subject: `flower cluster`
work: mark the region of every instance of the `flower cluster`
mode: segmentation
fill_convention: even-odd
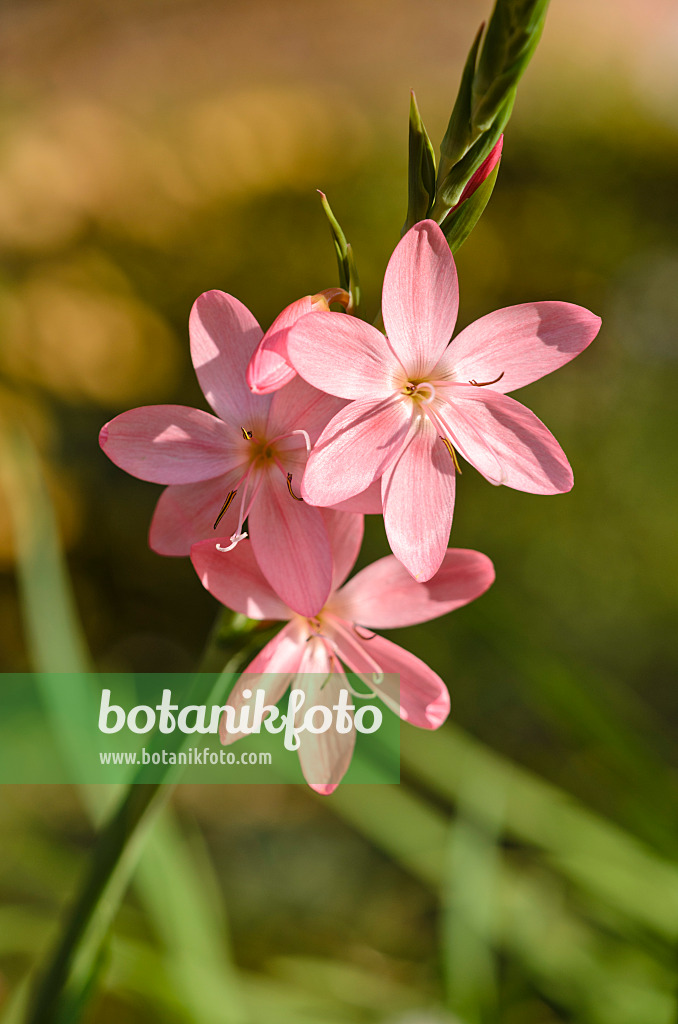
[[[347,668],[405,720],[421,728],[438,728],[449,713],[449,695],[443,680],[414,655],[370,631],[421,623],[456,609],[481,595],[495,579],[491,561],[481,552],[448,548],[461,457],[492,482],[543,495],[568,491],[573,481],[570,465],[554,437],[530,410],[506,395],[567,363],[593,340],[601,320],[580,306],[554,301],[528,303],[489,313],[452,338],[458,307],[457,273],[445,236],[434,221],[416,223],[397,245],[385,273],[382,302],[385,334],[354,316],[330,311],[330,303],[346,303],[346,293],[334,288],[299,300],[283,311],[266,334],[239,300],[215,290],[198,297],[190,316],[191,355],[199,383],[214,413],[170,405],[134,409],[117,417],[101,429],[100,444],[111,460],[138,478],[167,485],[159,500],[150,529],[150,546],[162,555],[189,555],[204,586],[225,605],[252,618],[286,623],[245,671],[259,674],[269,701],[276,703],[291,680],[326,678],[332,682],[313,693],[314,702],[331,705]],[[334,790],[352,758],[355,731],[339,735],[307,735],[298,752],[306,779],[320,793]],[[358,556],[366,513],[382,513],[392,553],[345,582]],[[241,708],[251,691],[238,683],[228,703]],[[400,675],[400,687],[392,688],[388,674]]]

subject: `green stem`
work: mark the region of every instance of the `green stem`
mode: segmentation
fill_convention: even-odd
[[[93,966],[98,960],[106,934],[126,889],[147,833],[157,813],[167,800],[172,789],[171,781],[148,784],[131,783],[118,808],[99,834],[93,853],[89,872],[72,908],[66,925],[47,966],[40,978],[26,1017],[26,1024],[59,1024],[64,1008],[80,998],[90,982]],[[242,616],[222,610],[209,637],[202,657],[191,700],[201,704],[207,702],[215,685],[212,676],[204,674],[227,662],[225,672],[237,671],[252,652],[252,646],[260,646],[262,635],[253,641],[252,632],[260,625]]]
[[[89,874],[72,910],[66,927],[28,1012],[27,1024],[49,1024],[58,1020],[59,1010],[84,939],[92,924],[94,914],[108,890],[124,891],[132,871],[143,836],[152,820],[151,807],[157,812],[163,802],[158,798],[163,786],[155,785],[131,785],[121,805],[100,833],[94,852]],[[111,891],[112,902],[117,905],[117,900]]]

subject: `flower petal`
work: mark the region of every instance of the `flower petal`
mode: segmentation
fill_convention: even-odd
[[[364,534],[364,519],[362,515],[322,508],[321,512],[328,534],[333,563],[332,592],[342,585],[357,560]]]
[[[190,483],[217,477],[234,468],[243,461],[242,445],[238,443],[238,439],[221,420],[201,410],[175,405],[161,405],[136,408],[121,414],[102,427],[99,438],[100,447],[114,463],[135,477],[152,482],[166,484]]]
[[[340,511],[345,511],[363,514],[382,514],[383,508],[381,493],[381,478],[378,478],[363,492],[345,500],[332,507]]]
[[[316,615],[324,605],[330,592],[332,577],[332,558],[327,530],[320,510],[290,497],[286,482],[277,469],[273,468],[269,471],[249,514],[248,527],[255,556],[263,574],[279,597],[292,609],[302,615],[310,617]]]
[[[333,715],[333,726],[327,731],[315,733],[306,730],[300,734],[300,743],[298,754],[303,774],[310,787],[322,795],[329,795],[338,785],[349,767],[355,745],[355,728],[351,727],[348,732],[339,732]],[[307,644],[307,652],[300,670],[304,674],[291,684],[303,689],[306,695],[306,702],[294,718],[297,724],[311,706],[333,708],[338,702],[341,689],[347,689],[347,679],[343,673],[330,674],[329,658],[321,643],[316,641]],[[313,717],[316,725],[320,725],[320,715]]]
[[[247,368],[246,377],[248,385],[255,394],[266,394],[276,391],[295,378],[296,372],[289,362],[287,356],[287,336],[290,328],[302,316],[313,311],[313,296],[307,295],[289,305],[279,314],[263,337],[252,357]]]
[[[332,419],[321,435],[309,458],[302,485],[302,496],[312,505],[330,506],[361,493],[379,477],[398,454],[408,431],[410,420],[410,410],[403,401],[361,402],[351,402]]]
[[[299,636],[299,629],[292,623],[284,627],[262,650],[239,678],[228,697],[225,705],[235,708],[235,723],[239,722],[241,709],[245,707],[253,708],[256,700],[256,690],[264,690],[266,704],[275,705],[280,699],[289,685],[298,669],[304,654],[304,639]],[[227,745],[249,734],[247,732],[227,732],[225,714],[220,722],[220,738],[223,745]],[[247,698],[243,691],[249,691],[251,695]]]
[[[270,439],[297,430],[304,430],[309,436],[311,444],[315,443],[323,430],[334,416],[346,406],[346,401],[320,391],[295,374],[294,379],[285,387],[272,396],[266,429],[266,436]],[[298,447],[303,448],[305,444],[303,435],[298,436]]]
[[[348,668],[360,674],[362,678],[386,704],[398,713],[402,719],[422,728],[437,729],[448,717],[450,706],[449,693],[442,679],[422,661],[414,655],[388,640],[375,634],[370,640],[350,637],[343,630],[332,633],[338,655]],[[372,685],[375,663],[385,675],[382,682]],[[344,627],[350,628],[350,624],[342,623]]]
[[[235,611],[255,619],[289,619],[292,613],[272,588],[263,575],[254,556],[251,541],[243,540],[230,552],[222,552],[217,549],[215,540],[206,540],[193,545],[191,549],[191,561],[204,587],[220,602]]]
[[[436,403],[435,414],[447,437],[467,462],[475,466],[493,485],[497,486],[506,482],[506,473],[498,457],[472,415],[466,415],[465,402],[452,401],[459,392],[459,386],[449,387],[450,401]]]
[[[460,385],[450,389],[451,394],[449,421],[454,431],[452,439],[466,459],[493,483],[500,482],[514,488],[532,493],[553,494],[569,491],[573,484],[572,470],[564,453],[556,440],[543,423],[527,408],[510,397],[489,390]],[[498,481],[492,477],[496,463],[501,466],[502,478]]]
[[[267,396],[255,396],[250,392],[246,379],[247,366],[262,337],[262,330],[251,312],[234,297],[220,291],[214,290],[202,294],[194,303],[189,320],[191,355],[198,380],[207,400],[218,415],[236,429],[243,426],[249,429],[265,421],[270,401]]]
[[[385,273],[382,300],[382,312],[387,336],[391,347],[407,371],[409,379],[425,375],[439,360],[451,338],[458,312],[458,285],[455,264],[442,231],[434,221],[428,220],[415,224],[405,235],[394,250]]]
[[[268,394],[278,390],[290,382],[297,376],[296,371],[287,360],[287,349],[286,340],[288,331],[286,330],[265,335],[257,348],[248,365],[246,376],[248,385],[254,394]]]
[[[446,550],[453,516],[455,493],[455,468],[452,460],[431,422],[422,416],[415,431],[399,458],[386,470],[382,480],[382,490],[385,529],[393,553],[417,581],[427,581],[439,570]]]
[[[254,709],[257,690],[263,690],[265,695],[265,704],[274,705],[279,701],[288,685],[291,677],[290,673],[275,672],[271,674],[240,676],[224,705],[234,709],[233,721],[237,723],[243,720],[241,716],[244,708]],[[301,657],[300,649],[284,636],[284,630],[263,649],[265,650],[277,643],[276,654],[287,654],[290,661],[292,657],[298,663]],[[226,713],[224,712],[220,721],[219,734],[222,745],[228,745],[248,735],[249,731],[231,731],[226,728]],[[251,712],[247,719],[251,723]],[[272,654],[270,660],[276,660]]]
[[[230,474],[194,484],[172,485],[164,490],[156,506],[149,532],[149,545],[153,551],[164,556],[189,556],[191,545],[203,539],[211,539],[216,542],[219,538],[230,537],[237,529],[238,505],[235,500],[219,522],[218,529],[214,530],[214,523],[228,495],[240,478],[241,472],[239,468]]]
[[[451,612],[477,598],[489,588],[495,577],[493,564],[487,556],[479,552],[466,549],[447,549],[440,568],[432,579],[423,583],[416,583],[400,562],[393,555],[383,558],[363,569],[346,584],[331,600],[329,607],[334,614],[371,629],[395,628],[425,622]]]
[[[502,394],[525,386],[564,365],[586,348],[598,333],[602,320],[586,309],[568,302],[544,301],[516,305],[492,312],[466,327],[452,342],[440,360],[435,372],[438,376],[466,384],[473,380],[480,383],[494,381],[502,373],[502,378],[489,386]]]
[[[362,320],[340,313],[316,312],[302,318],[290,331],[287,338],[287,350],[289,359],[299,374],[315,387],[330,394],[347,399],[373,399],[384,398],[391,394],[404,382],[403,369],[390,348],[383,334]]]

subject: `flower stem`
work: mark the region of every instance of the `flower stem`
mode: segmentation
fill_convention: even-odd
[[[171,778],[159,782],[130,784],[113,815],[100,831],[93,852],[89,871],[72,907],[64,929],[44,971],[40,976],[26,1016],[26,1024],[57,1024],[64,1019],[66,1010],[85,1000],[93,984],[105,937],[124,894],[142,848],[144,839],[157,813],[168,799],[173,787]],[[259,623],[222,609],[208,638],[190,698],[195,703],[207,703],[214,688],[213,672],[236,672],[262,641],[262,634],[252,637]],[[68,1013],[69,1020],[77,1019]]]

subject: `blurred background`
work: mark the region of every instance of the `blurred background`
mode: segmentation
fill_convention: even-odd
[[[678,366],[678,13],[672,0],[553,0],[542,41],[520,87],[495,192],[482,220],[458,254],[462,325],[496,308],[528,300],[561,299],[587,306],[604,318],[599,340],[571,365],[517,395],[550,426],[572,461],[577,485],[569,495],[545,498],[493,487],[463,466],[451,544],[484,550],[496,563],[498,582],[481,601],[443,620],[392,634],[447,679],[452,695],[451,723],[434,736],[403,728],[401,787],[344,787],[323,801],[301,787],[182,787],[172,803],[182,861],[133,888],[115,927],[97,996],[81,1019],[94,1022],[450,1024],[676,1024],[678,922],[676,555],[675,388]],[[160,489],[123,474],[100,453],[96,437],[102,423],[131,406],[159,403],[204,404],[188,359],[187,313],[199,292],[218,287],[241,298],[266,328],[285,304],[338,282],[330,236],[315,189],[325,191],[356,253],[368,320],[378,311],[382,274],[405,217],[408,92],[413,87],[434,146],[442,138],[472,35],[491,9],[485,0],[347,0],[343,3],[259,0],[7,0],[0,16],[0,433],[26,436],[0,475],[0,671],[27,671],[50,659],[36,633],[61,617],[69,600],[52,587],[54,562],[25,564],[21,538],[35,517],[54,514],[91,663],[104,670],[189,671],[195,664],[218,609],[185,560],[163,559],[147,549],[147,529]],[[5,787],[0,799],[0,1007],[9,1015],[23,978],[43,952],[85,865],[94,833],[75,789]],[[372,518],[360,565],[388,552],[382,525]],[[169,900],[175,921],[157,910]]]

